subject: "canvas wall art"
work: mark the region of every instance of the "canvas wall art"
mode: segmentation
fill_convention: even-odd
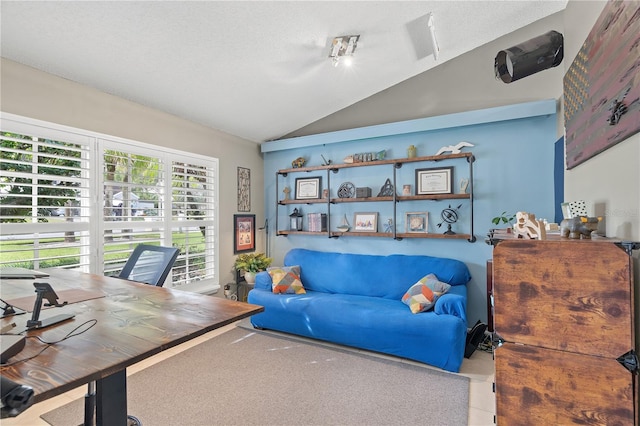
[[[640,1],[609,1],[606,5],[564,78],[564,112],[566,136],[566,169],[571,169],[640,131]]]

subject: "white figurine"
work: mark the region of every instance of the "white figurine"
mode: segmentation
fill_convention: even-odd
[[[459,144],[441,147],[435,155],[440,155],[446,152],[450,152],[452,154],[456,154],[460,153],[462,148],[467,147],[473,147],[474,145],[470,143],[465,141],[462,141],[458,143]]]
[[[514,233],[517,238],[521,237],[526,238],[542,240],[546,240],[546,229],[543,221],[535,219],[535,214],[526,212],[516,212],[516,223],[514,226]]]
[[[466,193],[469,183],[469,179],[465,178],[462,178],[460,182],[460,193]]]

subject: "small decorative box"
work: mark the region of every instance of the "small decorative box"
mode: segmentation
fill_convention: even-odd
[[[367,187],[358,187],[360,188],[356,188],[356,198],[364,198],[371,197],[371,188]]]

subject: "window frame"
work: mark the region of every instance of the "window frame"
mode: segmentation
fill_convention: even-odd
[[[209,216],[206,220],[198,221],[197,225],[205,227],[210,233],[202,233],[205,240],[205,258],[206,266],[211,273],[207,278],[200,281],[177,286],[182,290],[206,293],[216,292],[220,288],[219,247],[219,159],[212,157],[191,153],[114,136],[66,126],[7,113],[0,112],[0,131],[84,145],[88,148],[88,169],[95,172],[89,172],[89,191],[92,195],[87,198],[86,204],[80,207],[87,217],[86,221],[53,224],[49,223],[1,223],[0,235],[36,233],[46,229],[69,230],[88,232],[89,245],[88,264],[79,268],[85,272],[103,274],[105,270],[105,256],[103,240],[105,234],[104,193],[104,150],[120,149],[129,154],[161,158],[166,179],[163,183],[163,196],[166,201],[162,220],[154,221],[154,225],[162,224],[163,240],[171,242],[174,230],[183,227],[187,223],[193,224],[193,220],[185,222],[184,218],[178,221],[171,217],[172,185],[172,165],[176,162],[192,165],[201,166],[206,172],[208,194],[205,204],[209,206]],[[124,226],[135,222],[120,222]],[[165,286],[171,286],[168,279]]]

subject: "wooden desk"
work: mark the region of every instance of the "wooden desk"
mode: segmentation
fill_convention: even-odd
[[[93,381],[97,381],[97,425],[126,425],[126,368],[146,358],[208,332],[265,310],[260,306],[166,288],[152,286],[119,279],[61,269],[49,269],[50,277],[37,281],[48,282],[56,292],[69,289],[84,289],[103,292],[104,297],[71,304],[62,307],[42,310],[40,319],[63,313],[74,313],[76,318],[48,328],[26,332],[25,336],[38,336],[47,341],[55,341],[62,338],[75,327],[87,321],[97,320],[96,325],[86,332],[50,347],[32,360],[0,368],[2,376],[34,389],[36,403],[47,399]],[[32,280],[1,280],[1,293],[4,300],[36,294]],[[37,354],[45,346],[36,339],[27,338],[24,350],[8,361],[14,361]],[[31,318],[31,313],[1,319],[0,326],[16,323],[13,334],[25,330],[27,320]]]

